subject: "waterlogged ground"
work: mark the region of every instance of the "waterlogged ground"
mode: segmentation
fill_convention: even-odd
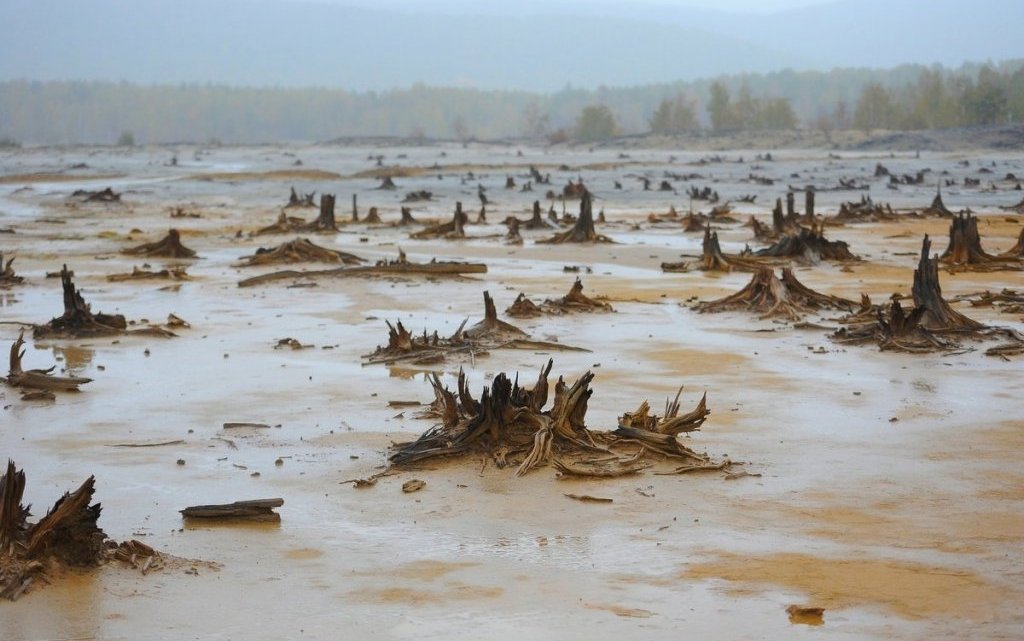
[[[0,230],[0,249],[27,283],[0,293],[0,344],[7,347],[24,323],[42,323],[61,312],[60,281],[44,278],[66,262],[93,309],[160,323],[172,312],[193,324],[173,340],[137,337],[30,342],[25,367],[57,366],[95,381],[50,403],[24,402],[16,390],[0,387],[0,457],[13,457],[28,473],[27,499],[39,510],[95,473],[103,527],[114,540],[137,538],[162,551],[196,561],[147,575],[112,565],[94,573],[56,576],[15,603],[0,603],[0,639],[279,638],[450,639],[478,633],[496,639],[673,638],[783,639],[806,634],[835,639],[1018,639],[1024,636],[1024,492],[1021,363],[983,356],[984,347],[959,354],[909,355],[832,344],[823,330],[804,330],[739,314],[697,315],[685,301],[719,297],[743,287],[747,274],[662,273],[660,263],[700,252],[700,235],[646,223],[647,214],[689,209],[686,187],[711,185],[725,200],[754,193],[757,203],[737,205],[738,218],[767,217],[788,184],[834,187],[841,176],[869,184],[870,191],[819,191],[816,210],[827,215],[864,193],[896,207],[926,206],[940,177],[957,179],[942,195],[948,207],[978,212],[983,243],[992,254],[1012,246],[1024,217],[1003,209],[1022,200],[1005,174],[1024,175],[1020,154],[829,156],[821,151],[776,153],[773,162],[753,161],[758,150],[727,153],[723,162],[697,163],[705,153],[546,151],[511,147],[340,148],[181,148],[28,150],[0,154]],[[574,277],[565,265],[581,265],[587,293],[610,297],[617,313],[515,321],[538,338],[557,339],[592,351],[554,353],[556,375],[596,371],[587,423],[594,429],[614,428],[616,416],[648,397],[656,408],[682,384],[685,409],[707,391],[712,415],[690,444],[718,459],[727,455],[761,477],[643,475],[606,481],[559,481],[548,467],[519,479],[476,458],[395,474],[362,491],[341,482],[380,472],[391,440],[409,439],[431,425],[389,400],[432,400],[422,370],[360,366],[360,356],[387,340],[384,319],[447,333],[482,316],[482,290],[495,296],[500,313],[521,290],[537,301],[566,293]],[[456,280],[318,280],[316,287],[289,287],[291,280],[243,290],[236,282],[271,269],[234,267],[239,257],[288,238],[246,234],[275,220],[290,188],[338,194],[338,219],[347,219],[351,194],[391,223],[406,191],[431,189],[436,201],[412,205],[416,218],[448,218],[458,199],[476,216],[478,183],[489,189],[488,225],[470,225],[469,236],[502,235],[507,214],[523,218],[547,185],[528,193],[504,189],[506,174],[523,184],[530,163],[552,175],[553,189],[582,175],[610,222],[598,228],[617,245],[535,246],[548,233],[524,231],[525,246],[508,246],[499,238],[415,242],[401,229],[352,225],[313,242],[368,257],[455,258],[487,262],[487,275]],[[818,290],[849,297],[908,292],[924,232],[943,250],[948,222],[935,219],[830,229],[866,262],[797,269],[799,279]],[[105,277],[144,264],[118,250],[161,237],[172,225],[201,257],[186,267],[193,279],[166,291],[166,282],[107,282]],[[279,526],[185,526],[177,511],[188,505],[283,496]],[[450,384],[462,364],[476,390],[501,370],[532,379],[549,354],[501,351],[436,368]],[[1024,286],[1023,273],[941,274],[945,296]],[[872,175],[878,161],[899,174],[931,169],[925,184],[892,190]],[[121,205],[70,205],[71,191],[109,187],[124,192]],[[375,155],[398,166],[397,191],[375,191]],[[825,607],[823,627],[791,624],[787,605]],[[749,227],[730,225],[719,231],[726,253],[754,243]],[[641,190],[640,175],[659,183],[666,171],[702,177],[672,182],[678,193]],[[959,306],[980,321],[1024,330],[1021,317]],[[610,505],[574,502],[566,492],[612,498]],[[286,336],[315,347],[298,351],[273,349]],[[271,429],[221,429],[232,420],[267,423]],[[400,485],[413,477],[427,481],[424,491],[403,495]],[[113,447],[181,439],[184,444],[146,448]],[[746,181],[751,173],[776,179],[772,187]],[[176,206],[202,218],[169,218]],[[965,175],[983,180],[978,188],[963,188]]]

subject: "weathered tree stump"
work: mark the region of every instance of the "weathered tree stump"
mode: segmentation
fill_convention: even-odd
[[[555,235],[547,239],[537,241],[538,244],[585,243],[614,243],[611,239],[596,232],[592,210],[592,198],[589,192],[584,190],[580,203],[580,213],[572,229]]]
[[[555,385],[552,407],[545,411],[549,394],[548,379],[552,365],[551,360],[541,370],[536,384],[529,390],[503,373],[497,375],[478,400],[470,394],[464,375],[460,373],[458,395],[449,392],[436,377],[431,381],[436,395],[432,413],[443,421],[412,442],[394,445],[388,458],[394,467],[404,467],[438,458],[478,453],[492,458],[499,467],[516,466],[516,475],[520,476],[543,465],[550,465],[564,475],[611,477],[636,473],[659,462],[675,460],[703,466],[711,465],[709,457],[696,453],[682,444],[677,435],[697,431],[708,413],[704,398],[694,411],[680,417],[678,399],[666,403],[666,417],[651,416],[646,401],[634,412],[623,413],[617,430],[604,432],[591,431],[585,424],[587,408],[593,392],[589,386],[595,376],[588,371],[569,386],[560,378]]]
[[[717,232],[712,232],[709,224],[705,227],[702,245],[702,255],[699,261],[691,262],[661,263],[662,270],[668,272],[685,272],[693,270],[726,272],[739,271],[757,271],[761,266],[761,262],[736,255],[727,255],[722,252],[719,242]]]
[[[816,221],[815,214],[815,189],[808,189],[805,193],[805,205],[804,220],[807,225],[814,225]]]
[[[938,273],[939,257],[929,258],[931,243],[929,236],[924,236],[918,267],[914,272],[912,294],[915,306],[925,310],[920,317],[920,325],[934,331],[975,331],[985,328],[983,324],[973,320],[954,310],[942,296]]]
[[[76,568],[97,566],[105,559],[105,535],[98,525],[101,507],[98,503],[90,505],[95,489],[95,479],[91,475],[75,492],[65,493],[38,523],[29,523],[30,510],[21,504],[26,483],[24,471],[17,470],[13,461],[9,461],[4,475],[0,477],[0,598],[16,600],[31,586],[36,578],[44,574],[55,565]]]
[[[702,313],[708,312],[747,311],[758,314],[760,318],[783,318],[793,321],[798,321],[805,315],[827,309],[835,309],[851,311],[856,307],[856,303],[846,299],[817,292],[803,285],[795,276],[790,268],[784,268],[782,278],[776,277],[774,270],[769,267],[761,267],[747,285],[737,293],[718,300],[699,303],[693,308]]]
[[[381,184],[375,189],[382,190],[394,190],[398,188],[390,175],[386,175],[381,178]]]
[[[367,224],[382,224],[378,209],[375,205],[369,209],[367,216],[363,222]]]
[[[937,193],[929,207],[923,210],[922,214],[927,216],[944,217],[952,218],[955,214],[946,207],[943,201],[941,191],[941,183],[939,183],[937,187]]]
[[[99,313],[94,314],[75,286],[65,264],[60,272],[63,291],[64,312],[61,316],[53,319],[45,325],[34,326],[34,338],[70,338],[103,336],[123,333],[127,328],[127,323],[123,315],[110,315]]]
[[[861,260],[850,252],[848,244],[843,241],[830,241],[825,238],[823,227],[816,225],[810,229],[800,227],[798,233],[783,235],[776,243],[769,247],[752,253],[750,257],[759,258],[790,258],[806,264],[814,264],[823,260],[846,261],[854,261]]]
[[[122,250],[121,253],[128,255],[184,259],[196,257],[196,252],[182,244],[179,231],[175,229],[170,229],[165,237],[159,241],[153,242]]]
[[[308,207],[311,208],[316,207],[314,200],[316,192],[315,191],[304,195],[300,197],[295,190],[294,185],[290,189],[290,194],[288,202],[285,206],[285,208],[304,208]]]
[[[1001,255],[997,256],[988,254],[982,247],[978,230],[978,219],[969,213],[960,212],[950,223],[948,247],[939,257],[940,263],[948,266],[951,270],[968,271],[985,271],[1018,270],[1024,269],[1024,263],[1017,257]]]

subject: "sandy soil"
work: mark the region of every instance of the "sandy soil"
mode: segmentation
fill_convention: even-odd
[[[184,563],[147,576],[112,565],[91,573],[68,573],[0,608],[0,639],[281,638],[450,639],[481,629],[496,639],[789,638],[806,633],[837,639],[1018,639],[1024,636],[1024,480],[1020,360],[1005,362],[973,352],[917,356],[832,344],[826,333],[735,314],[702,315],[690,310],[691,300],[718,297],[743,287],[750,275],[665,274],[659,265],[700,251],[700,235],[645,223],[648,214],[690,208],[685,187],[711,185],[726,199],[756,193],[756,204],[737,206],[738,218],[765,217],[789,184],[834,187],[841,176],[869,183],[871,197],[898,207],[924,206],[934,195],[935,178],[981,177],[982,188],[944,187],[945,204],[978,212],[983,245],[993,254],[1012,246],[1024,217],[1003,209],[1022,200],[1006,173],[1024,176],[1020,154],[957,154],[776,152],[774,162],[750,163],[759,150],[729,151],[726,163],[700,164],[703,153],[683,150],[563,151],[453,146],[394,149],[331,147],[53,149],[0,152],[0,230],[0,249],[27,282],[0,293],[0,346],[15,340],[19,323],[41,323],[60,313],[59,281],[44,276],[67,263],[93,309],[161,323],[171,312],[193,324],[171,340],[133,336],[75,341],[30,341],[26,367],[58,367],[94,379],[80,394],[61,394],[53,403],[23,402],[15,389],[0,387],[0,452],[28,472],[27,500],[38,507],[95,473],[105,532],[114,539],[138,538],[168,554],[220,564]],[[559,481],[548,467],[520,479],[477,458],[396,473],[363,490],[342,482],[382,471],[389,443],[413,437],[431,425],[387,401],[432,399],[423,371],[408,367],[362,367],[359,357],[386,340],[385,318],[446,333],[482,316],[482,290],[494,295],[500,313],[523,290],[535,300],[564,295],[575,277],[566,266],[581,266],[587,293],[612,299],[615,313],[516,320],[524,330],[591,350],[553,354],[556,373],[597,372],[587,420],[592,429],[612,429],[617,416],[647,398],[656,408],[682,384],[684,408],[707,392],[712,415],[690,445],[741,462],[759,477],[641,475],[606,481]],[[387,279],[318,280],[315,287],[289,287],[290,281],[242,290],[236,282],[263,270],[233,267],[239,257],[287,238],[235,236],[274,222],[293,182],[297,191],[338,193],[338,219],[347,219],[351,194],[392,222],[406,191],[431,189],[436,200],[413,205],[416,218],[447,218],[457,199],[476,212],[478,183],[489,189],[488,225],[467,227],[469,236],[501,234],[505,215],[524,216],[546,185],[529,194],[503,189],[506,173],[522,184],[531,162],[551,172],[555,188],[582,174],[606,213],[614,246],[536,246],[544,232],[527,232],[521,248],[493,239],[415,241],[402,229],[353,225],[313,242],[366,257],[455,258],[487,262],[488,274],[455,280]],[[797,268],[797,277],[814,289],[853,298],[908,293],[923,233],[944,249],[948,222],[929,220],[830,228],[829,237],[846,240],[864,262]],[[176,226],[198,261],[148,260],[153,269],[185,264],[191,281],[107,282],[145,262],[118,251],[162,236]],[[281,524],[212,526],[183,523],[177,511],[187,505],[282,496]],[[437,369],[450,384],[463,365],[475,390],[501,370],[532,378],[548,354],[501,351]],[[945,296],[1024,286],[1024,272],[941,274]],[[872,174],[879,160],[899,174],[930,168],[928,185],[891,190]],[[120,205],[80,204],[68,199],[72,190],[109,187],[124,193]],[[641,191],[639,176],[659,182],[667,171],[702,176],[674,184],[679,194]],[[959,309],[983,322],[1024,329],[1024,318],[960,304]],[[791,624],[786,606],[825,607],[823,627]],[[719,231],[726,253],[754,243],[749,227],[730,225]],[[819,191],[816,210],[829,215],[863,192]],[[399,170],[398,191],[380,191],[373,155]],[[286,336],[315,347],[296,351],[273,349]],[[267,422],[269,429],[221,429],[230,421]],[[426,481],[425,490],[403,495],[400,485],[413,477]],[[567,492],[611,498],[604,504],[573,502]],[[162,447],[112,447],[176,439],[185,443]],[[774,187],[748,182],[751,173],[776,178]],[[178,206],[200,218],[170,218]]]

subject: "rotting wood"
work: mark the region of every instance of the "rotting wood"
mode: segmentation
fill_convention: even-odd
[[[438,261],[434,259],[426,263],[417,263],[408,261],[401,249],[398,260],[380,260],[375,265],[347,267],[325,270],[304,271],[290,270],[275,272],[242,280],[238,282],[238,287],[248,287],[289,279],[342,278],[353,277],[401,276],[457,277],[466,275],[487,273],[487,266],[482,263],[471,263],[452,261]]]
[[[818,312],[827,309],[835,309],[851,311],[858,306],[853,301],[817,292],[803,285],[796,277],[790,268],[784,268],[780,280],[771,267],[760,267],[750,282],[739,292],[718,300],[698,303],[693,309],[700,312],[748,311],[758,314],[760,318],[783,318],[794,322],[802,319],[804,315]]]
[[[861,260],[850,252],[848,244],[843,241],[830,241],[825,238],[823,226],[815,225],[811,228],[799,228],[799,232],[783,235],[773,246],[742,256],[746,258],[788,258],[804,264],[815,264],[822,260],[841,261],[856,261]]]
[[[174,337],[174,333],[159,327],[153,326],[138,329],[128,330],[128,324],[123,315],[109,315],[98,312],[94,314],[74,284],[65,264],[61,271],[61,277],[63,293],[64,313],[45,324],[34,326],[33,335],[36,339],[47,338],[75,338],[105,336],[121,334],[142,334],[160,337]]]
[[[258,248],[255,254],[241,258],[240,266],[257,266],[273,264],[309,262],[336,263],[351,265],[363,263],[364,259],[349,253],[322,247],[315,244],[306,238],[299,238],[272,248]]]
[[[179,231],[175,229],[170,229],[165,237],[158,241],[141,245],[133,248],[122,249],[121,253],[129,255],[140,256],[184,259],[189,258],[196,258],[196,252],[182,244]]]
[[[587,371],[570,386],[560,377],[555,385],[552,406],[548,410],[550,359],[541,370],[536,384],[531,388],[523,387],[503,373],[496,375],[477,401],[469,392],[464,374],[460,372],[458,395],[443,387],[436,376],[431,380],[436,398],[431,415],[441,419],[441,423],[429,429],[413,442],[393,445],[388,457],[393,467],[400,468],[437,458],[478,453],[491,458],[500,467],[515,466],[517,477],[548,463],[564,476],[614,477],[636,473],[664,461],[694,461],[709,465],[710,457],[695,452],[683,444],[678,435],[696,431],[708,415],[704,398],[694,411],[679,417],[679,397],[666,403],[666,416],[652,416],[645,401],[636,411],[623,414],[615,431],[594,432],[585,426],[585,416],[592,392],[590,385],[595,375]]]
[[[6,381],[10,386],[30,389],[54,391],[78,391],[79,386],[91,382],[90,378],[70,376],[56,376],[52,374],[54,367],[43,370],[38,369],[23,371],[22,362],[25,353],[24,346],[24,332],[20,332],[18,339],[11,345],[9,360],[9,371]]]
[[[705,228],[702,246],[702,255],[698,261],[687,261],[661,264],[662,270],[668,272],[685,272],[693,270],[726,272],[739,271],[757,271],[764,262],[739,255],[727,255],[722,252],[719,242],[717,232],[712,232],[709,223]]]
[[[254,500],[238,501],[227,504],[218,504],[191,506],[179,511],[184,519],[223,520],[241,520],[278,522],[281,518],[280,514],[274,511],[274,508],[281,507],[284,503],[283,498],[271,498]]]

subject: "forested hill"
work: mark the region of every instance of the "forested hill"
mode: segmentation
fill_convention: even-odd
[[[702,130],[813,129],[924,129],[1021,122],[1024,118],[1024,59],[992,65],[965,65],[954,70],[937,67],[903,66],[888,70],[838,69],[827,72],[781,72],[622,88],[566,89],[553,93],[494,91],[420,86],[385,92],[355,92],[331,89],[265,89],[207,85],[152,86],[101,82],[0,82],[0,139],[28,144],[113,143],[125,132],[140,143],[218,140],[227,143],[319,141],[348,136],[393,136],[468,139],[492,139],[514,137],[593,140],[619,134]]]
[[[1020,25],[1024,23],[1024,2],[1003,0],[842,0],[771,13],[698,10],[657,0],[615,2],[608,0],[288,0],[3,0],[0,4],[0,79],[126,81],[143,84],[213,83],[237,86],[326,87],[357,91],[384,90],[416,84],[551,92],[566,87],[631,86],[782,69],[825,70],[835,67],[892,67],[906,63],[960,65],[966,60],[996,60],[1021,56]]]

